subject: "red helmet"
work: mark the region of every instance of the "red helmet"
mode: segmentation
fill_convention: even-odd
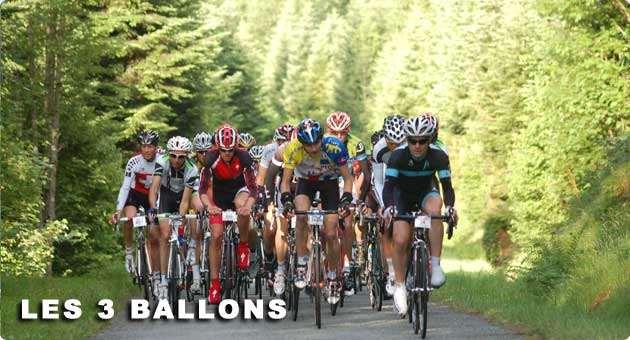
[[[274,135],[274,140],[277,141],[286,141],[291,139],[291,135],[293,134],[294,128],[293,126],[287,123],[285,123],[276,129]]]
[[[329,115],[327,119],[326,118],[327,128],[332,132],[341,132],[345,133],[349,132],[351,125],[351,119],[349,115],[345,112],[334,112]]]
[[[222,149],[234,149],[238,145],[238,141],[239,137],[237,130],[229,124],[225,124],[218,128],[215,134],[215,145]]]

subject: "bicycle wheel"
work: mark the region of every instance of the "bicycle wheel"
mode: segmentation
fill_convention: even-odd
[[[201,252],[200,256],[202,272],[201,273],[201,280],[200,285],[201,293],[202,297],[207,298],[210,280],[209,275],[208,251],[207,244],[207,240],[204,240],[202,244]]]
[[[321,328],[321,283],[322,279],[321,260],[321,251],[320,246],[316,244],[313,248],[313,252],[314,256],[312,266],[313,264],[313,276],[314,280],[313,287],[314,305],[316,324],[319,329]]]
[[[224,271],[223,284],[222,286],[223,290],[223,295],[225,299],[230,299],[232,296],[231,292],[232,290],[232,274],[233,276],[232,269],[232,244],[230,239],[225,244],[223,251],[224,266],[223,271]]]
[[[422,287],[423,289],[420,294],[420,309],[419,313],[421,320],[421,337],[424,338],[426,337],[428,317],[428,306],[430,282],[429,273],[429,255],[426,246],[421,248],[420,255],[420,261],[421,265],[420,267],[421,271],[420,272],[422,283]]]
[[[138,244],[139,250],[139,259],[138,263],[140,270],[140,278],[142,282],[143,291],[145,300],[149,301],[152,296],[151,287],[149,276],[150,275],[148,267],[145,244],[142,242]]]
[[[171,271],[169,274],[170,277],[168,283],[168,300],[172,311],[174,315],[177,315],[178,310],[179,290],[179,272],[180,274],[179,265],[180,267],[179,251],[177,245],[172,245],[171,250]]]

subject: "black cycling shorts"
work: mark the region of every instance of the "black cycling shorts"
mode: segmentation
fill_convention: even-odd
[[[128,206],[133,206],[137,208],[135,209],[139,209],[141,207],[142,207],[147,211],[150,207],[149,205],[148,194],[144,194],[130,188],[127,199],[125,203],[125,207]]]
[[[183,196],[183,191],[179,193],[176,193],[167,188],[160,186],[159,203],[159,213],[175,214],[179,213],[180,204]]]
[[[334,210],[338,209],[340,197],[339,192],[338,181],[337,179],[317,181],[309,181],[305,179],[298,178],[296,191],[296,195],[307,195],[311,200],[314,200],[316,192],[319,191],[323,210]]]
[[[429,197],[434,196],[440,197],[440,194],[437,188],[437,184],[435,180],[432,180],[430,186],[424,190],[422,190],[412,194],[403,192],[401,194],[401,199],[396,202],[396,208],[398,214],[407,214],[413,210],[423,208],[426,201]]]

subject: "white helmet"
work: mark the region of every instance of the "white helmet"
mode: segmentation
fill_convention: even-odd
[[[212,136],[209,134],[204,132],[200,132],[194,137],[193,141],[194,147],[196,151],[202,150],[206,150],[212,147]]]
[[[397,143],[402,143],[406,136],[404,128],[406,123],[405,118],[399,115],[393,115],[385,118],[383,126],[383,131],[386,138],[393,141]]]
[[[239,136],[239,146],[247,150],[249,150],[251,147],[255,145],[256,141],[254,137],[254,136],[249,133],[245,132],[246,133],[240,133]]]
[[[192,145],[189,139],[185,137],[180,136],[176,136],[171,138],[170,138],[167,143],[167,149],[169,152],[174,151],[181,151],[190,152],[192,149]]]
[[[433,115],[429,114],[424,114],[417,117],[410,118],[407,122],[405,126],[405,132],[408,136],[429,137],[433,137],[436,131],[437,121]]]
[[[251,156],[254,161],[259,162],[263,156],[264,146],[260,145],[256,145],[252,147],[251,147],[249,151],[249,155]]]

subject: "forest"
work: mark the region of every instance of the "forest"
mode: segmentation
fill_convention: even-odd
[[[537,294],[589,311],[599,309],[611,314],[626,312],[630,299],[630,146],[627,123],[630,116],[630,2],[622,0],[449,0],[268,0],[7,0],[0,4],[1,63],[0,108],[1,269],[3,277],[79,276],[97,269],[106,262],[123,262],[121,237],[107,221],[114,209],[125,163],[136,150],[135,134],[146,127],[160,131],[162,143],[170,136],[209,131],[228,121],[243,131],[252,132],[259,144],[268,143],[276,125],[312,117],[321,121],[332,111],[347,111],[353,118],[353,132],[368,143],[370,134],[380,128],[385,116],[396,113],[409,117],[432,111],[440,120],[440,136],[449,149],[460,224],[444,255],[462,258],[485,258],[501,276],[522,282]]]

